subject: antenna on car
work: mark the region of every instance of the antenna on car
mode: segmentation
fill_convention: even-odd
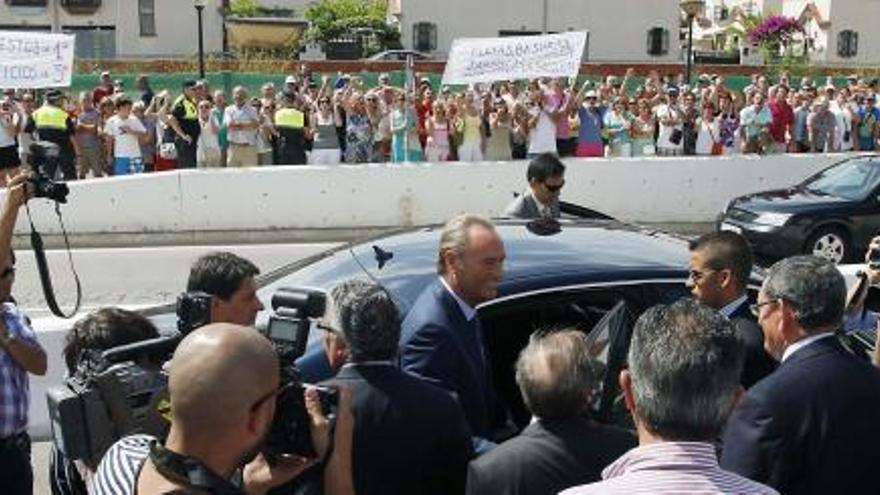
[[[394,254],[392,252],[383,250],[383,249],[376,245],[373,245],[372,248],[374,251],[376,261],[379,269],[382,270],[386,263],[393,258]]]

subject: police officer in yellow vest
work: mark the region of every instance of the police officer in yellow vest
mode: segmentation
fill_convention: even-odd
[[[177,151],[178,168],[196,168],[196,152],[200,129],[197,110],[198,104],[196,96],[196,88],[197,82],[193,80],[186,80],[183,84],[183,94],[175,100],[171,113],[169,124],[175,133],[175,147]]]
[[[297,94],[286,90],[282,96],[282,108],[275,112],[275,127],[279,135],[278,142],[278,158],[276,163],[280,165],[301,165],[307,163],[305,148],[305,134],[307,126],[307,115],[296,108]]]
[[[76,174],[75,165],[76,161],[77,147],[74,137],[75,133],[75,123],[68,113],[64,108],[66,99],[65,95],[57,90],[49,90],[45,95],[45,103],[30,116],[23,132],[30,133],[36,132],[39,140],[52,142],[60,148],[58,161],[52,160],[45,164],[43,172],[54,179],[59,166],[64,180],[76,180]]]

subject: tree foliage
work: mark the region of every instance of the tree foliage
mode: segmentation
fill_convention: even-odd
[[[260,7],[259,3],[255,0],[231,0],[229,7],[229,13],[234,16],[239,17],[255,17],[259,11]]]
[[[305,12],[305,17],[311,25],[306,35],[309,40],[323,43],[342,38],[357,38],[369,33],[383,48],[393,45],[399,40],[399,33],[397,29],[387,24],[387,2],[380,0],[318,0],[310,5]]]

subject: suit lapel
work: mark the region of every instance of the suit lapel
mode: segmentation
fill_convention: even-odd
[[[480,334],[478,315],[471,321],[467,321],[458,303],[441,282],[436,281],[435,293],[439,298],[444,308],[445,312],[450,318],[451,330],[453,340],[463,352],[464,356],[476,375],[482,379],[486,380],[486,371],[485,360],[482,354],[482,345],[478,341]]]

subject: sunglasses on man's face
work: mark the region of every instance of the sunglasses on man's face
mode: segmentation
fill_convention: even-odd
[[[544,185],[547,189],[549,191],[554,193],[560,191],[564,186],[564,181],[563,183],[555,185],[544,183]]]
[[[4,279],[9,277],[14,276],[14,275],[16,271],[15,267],[8,267],[0,273],[0,279]]]

